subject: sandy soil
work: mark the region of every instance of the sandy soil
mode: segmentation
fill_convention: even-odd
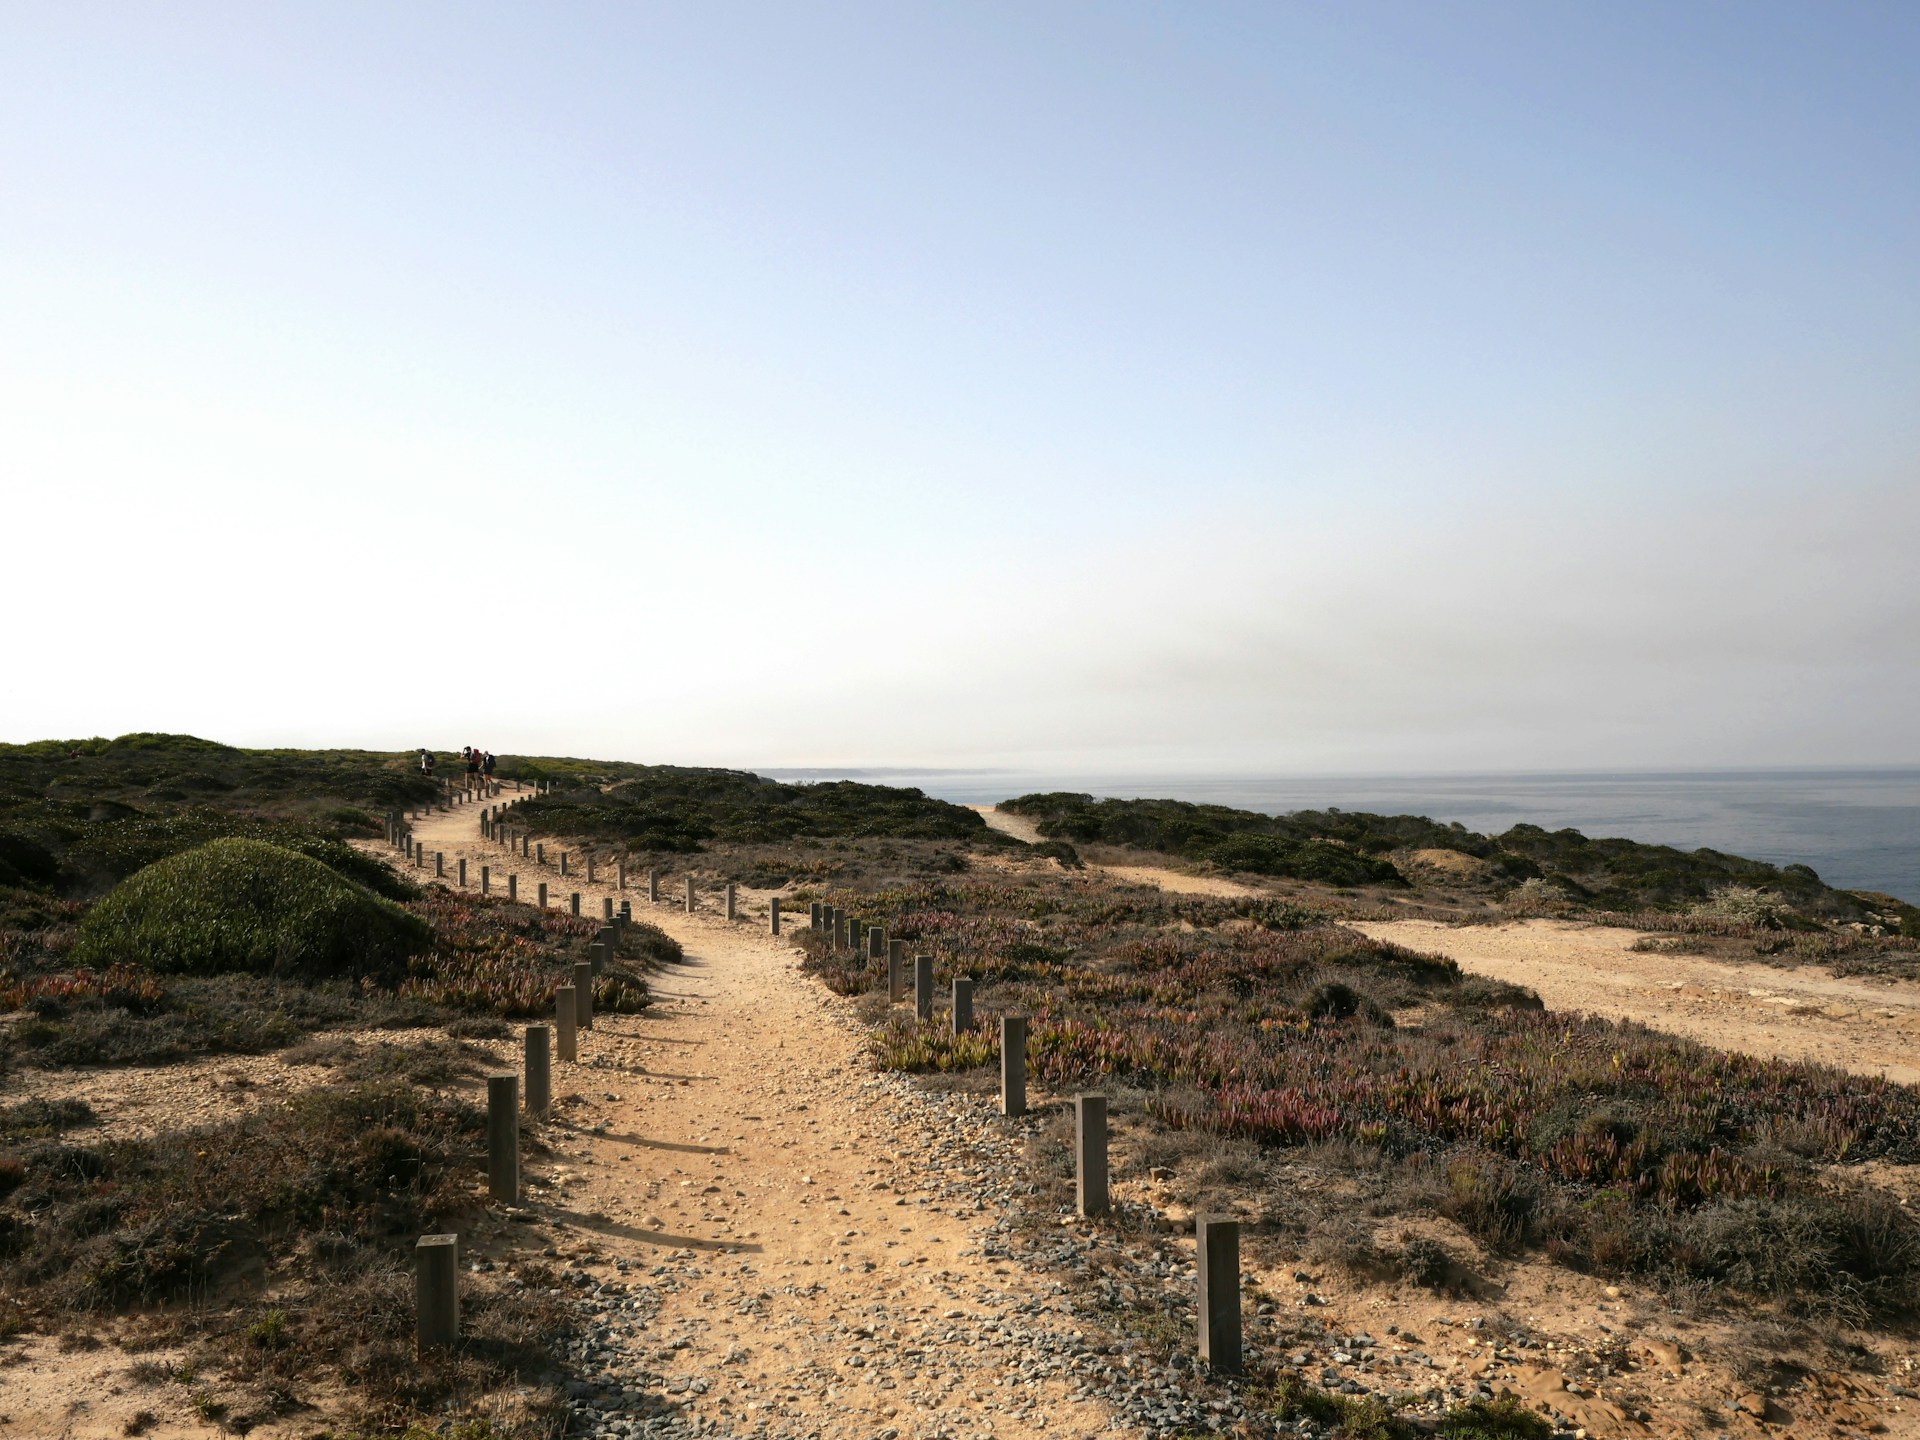
[[[1469,971],[1531,987],[1550,1009],[1587,1012],[1640,1022],[1729,1050],[1808,1061],[1920,1084],[1920,985],[1835,978],[1816,967],[1785,968],[1631,950],[1637,930],[1534,919],[1495,926],[1452,926],[1436,921],[1353,922],[1355,930],[1420,951],[1448,955]]]
[[[1255,896],[1267,893],[1259,888],[1220,878],[1192,874],[1162,867],[1106,864],[1087,861],[1087,868],[1109,876],[1122,883],[1147,886],[1175,893],[1232,897]],[[1028,843],[1040,843],[1043,839],[1034,822],[1023,816],[1001,811],[996,806],[974,806],[990,827]]]
[[[766,934],[766,895],[739,891],[740,921],[727,923],[712,892],[692,916],[680,901],[647,904],[643,876],[625,892],[516,858],[477,837],[477,819],[460,810],[414,823],[425,849],[490,865],[495,881],[517,869],[523,898],[544,878],[556,905],[577,888],[586,913],[599,914],[603,897],[633,901],[635,914],[679,939],[689,959],[655,980],[658,1003],[642,1015],[601,1017],[581,1045],[582,1064],[557,1067],[555,1094],[578,1096],[548,1133],[558,1152],[534,1206],[557,1219],[555,1242],[607,1272],[623,1261],[668,1266],[648,1346],[681,1341],[664,1373],[706,1378],[709,1389],[679,1399],[710,1418],[818,1427],[820,1435],[864,1437],[926,1419],[944,1400],[975,1392],[979,1414],[1000,1438],[1038,1434],[1049,1425],[1080,1435],[1106,1428],[1105,1407],[1072,1398],[1062,1378],[1023,1388],[1010,1408],[1000,1366],[938,1337],[957,1323],[1002,1327],[1018,1306],[1048,1301],[1039,1283],[982,1254],[978,1184],[955,1184],[956,1144],[970,1139],[941,1114],[873,1076],[845,1005],[798,971],[793,947]],[[920,1339],[945,1353],[916,1365],[848,1363],[877,1317],[896,1328],[896,1342]]]

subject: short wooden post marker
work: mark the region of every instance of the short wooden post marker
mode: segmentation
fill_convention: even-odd
[[[545,910],[548,904],[547,885],[544,881],[537,884],[537,898],[538,908]]]
[[[591,962],[579,962],[573,966],[574,986],[576,994],[576,1023],[580,1030],[591,1030],[593,1026],[593,971]]]
[[[932,1019],[934,996],[934,961],[932,956],[916,956],[914,964],[915,1002],[917,1018],[923,1021]]]
[[[490,894],[490,867],[482,866],[480,871],[481,879],[480,886],[482,895]]]
[[[487,1121],[489,1193],[492,1198],[507,1204],[516,1204],[518,1200],[518,1128],[519,1078],[513,1071],[490,1073],[487,1077],[488,1117]]]
[[[1107,1097],[1102,1094],[1083,1094],[1075,1098],[1076,1154],[1076,1191],[1079,1214],[1089,1217],[1104,1215],[1109,1210]]]
[[[610,920],[614,918],[615,912],[613,899],[610,897],[603,897],[603,918]]]
[[[809,931],[818,932],[822,927],[822,913],[823,907],[819,901],[812,901],[809,906]]]
[[[551,1027],[543,1024],[527,1026],[525,1032],[525,1107],[530,1114],[543,1115],[549,1110],[551,1102],[550,1070]]]
[[[436,878],[444,878],[445,874],[445,860],[443,851],[435,851],[435,864]]]
[[[1238,1220],[1223,1216],[1200,1217],[1196,1222],[1199,1347],[1201,1357],[1216,1373],[1237,1374],[1243,1367]]]
[[[581,898],[579,892],[570,892],[570,912],[572,916],[577,917],[581,914]]]
[[[725,888],[725,912],[727,921],[731,923],[737,919],[736,901],[736,882],[729,881]]]
[[[653,903],[658,903],[659,899],[658,871],[650,868],[648,874],[648,900]]]
[[[571,1063],[577,1060],[577,1005],[575,988],[571,985],[563,985],[557,989],[555,1011],[558,1058],[562,1061]]]
[[[1026,1114],[1026,1049],[1028,1037],[1028,1018],[1023,1016],[1007,1016],[1001,1020],[1001,1098],[1003,1116],[1019,1116]]]
[[[508,877],[508,898],[512,901],[517,902],[517,873],[510,873]]]
[[[955,977],[952,983],[952,1033],[957,1036],[971,1029],[973,1025],[972,998],[973,984],[971,977]]]
[[[688,914],[694,913],[696,908],[695,883],[693,876],[689,875],[686,879],[685,886],[685,909]]]
[[[421,1235],[416,1242],[416,1349],[419,1354],[435,1348],[451,1347],[457,1343],[459,1330],[457,1239],[454,1234]]]
[[[781,901],[777,896],[771,898],[769,915],[770,925],[770,934],[776,937],[780,936],[782,916],[781,911]]]
[[[467,887],[467,860],[463,857],[457,862],[458,882],[459,887],[463,889]]]
[[[892,941],[888,948],[887,978],[889,1003],[896,1003],[901,1000],[905,992],[906,980],[906,945],[904,941]]]

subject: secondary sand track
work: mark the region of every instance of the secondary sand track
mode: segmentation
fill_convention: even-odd
[[[1450,956],[1468,971],[1527,986],[1537,992],[1549,1009],[1590,1013],[1639,1022],[1728,1050],[1821,1063],[1912,1084],[1920,1081],[1920,985],[1836,978],[1816,966],[1789,968],[1663,953],[1636,952],[1630,948],[1642,933],[1631,929],[1533,919],[1494,926],[1457,926],[1430,921],[1353,922],[1354,930],[1419,951]]]

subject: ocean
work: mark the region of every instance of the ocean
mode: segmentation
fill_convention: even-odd
[[[1345,777],[1219,776],[1074,776],[1001,770],[765,770],[760,773],[787,780],[843,778],[914,787],[957,803],[984,804],[1035,791],[1070,790],[1103,796],[1176,798],[1272,813],[1333,807],[1380,813],[1411,813],[1493,834],[1525,821],[1549,829],[1574,828],[1593,838],[1619,837],[1691,850],[1704,847],[1776,863],[1809,864],[1829,885],[1887,892],[1920,903],[1920,768],[1750,771]]]

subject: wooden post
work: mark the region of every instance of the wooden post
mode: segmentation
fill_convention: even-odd
[[[614,900],[610,897],[603,897],[603,919],[612,920],[615,914],[614,905]]]
[[[887,946],[888,942],[885,927],[871,926],[866,931],[867,947],[867,957],[871,959],[884,958],[888,953]]]
[[[696,908],[695,883],[694,878],[691,874],[686,877],[685,888],[685,907],[686,913],[694,913]]]
[[[566,877],[570,874],[569,865],[569,856],[568,852],[562,851],[559,856],[559,873],[562,877]]]
[[[555,1010],[558,1057],[561,1061],[572,1063],[577,1060],[577,1004],[575,988],[571,985],[563,985],[557,989]]]
[[[544,1115],[551,1106],[550,1068],[550,1048],[551,1028],[543,1024],[527,1026],[525,1030],[525,1104],[528,1112],[537,1115]]]
[[[517,873],[510,873],[508,877],[508,897],[510,901],[517,902]]]
[[[537,893],[538,907],[544,911],[548,904],[548,888],[546,882],[542,881],[537,884]]]
[[[1107,1097],[1101,1094],[1081,1094],[1075,1100],[1076,1146],[1076,1186],[1078,1210],[1083,1217],[1105,1215],[1109,1208]]]
[[[483,895],[490,894],[490,867],[482,866],[480,888]]]
[[[725,906],[726,918],[729,923],[733,922],[737,919],[736,906],[736,882],[728,881],[725,887]]]
[[[811,901],[809,907],[809,931],[818,932],[822,927],[822,915],[823,905],[817,901]]]
[[[1019,1116],[1026,1114],[1026,1049],[1028,1037],[1028,1018],[1023,1016],[1003,1016],[1001,1028],[1002,1110],[1005,1116]]]
[[[770,899],[770,934],[778,938],[781,934],[781,899],[776,896]]]
[[[579,1030],[591,1030],[593,1026],[593,972],[591,962],[578,962],[573,967],[574,986],[575,992],[576,1022]]]
[[[930,1020],[933,1012],[934,992],[934,961],[932,956],[917,956],[914,963],[915,991],[915,1004],[917,1018],[922,1021]]]
[[[453,1234],[421,1235],[416,1242],[416,1350],[419,1355],[435,1348],[451,1347],[457,1343],[459,1331],[457,1237]]]
[[[443,851],[435,851],[435,866],[436,878],[444,878],[445,874],[445,863]]]
[[[518,1077],[513,1071],[488,1074],[487,1078],[488,1110],[487,1124],[489,1191],[491,1198],[507,1204],[517,1204],[519,1196],[518,1169]]]
[[[457,861],[458,883],[460,888],[465,889],[467,885],[467,860],[463,857]]]
[[[579,917],[581,910],[581,898],[579,892],[570,892],[570,912],[573,917]]]
[[[627,884],[626,863],[623,857],[617,860],[617,890],[625,891]]]
[[[658,903],[659,899],[658,870],[651,867],[648,872],[648,900],[653,903]]]
[[[596,863],[593,854],[589,852],[585,857],[587,882],[591,887],[595,882]]]
[[[952,983],[952,1033],[957,1036],[971,1029],[973,1025],[972,1002],[973,980],[969,977],[955,977]]]
[[[1223,1216],[1200,1217],[1196,1222],[1199,1347],[1201,1357],[1216,1373],[1237,1374],[1243,1367],[1238,1220]]]
[[[546,865],[543,841],[536,844],[536,863],[543,866]]]
[[[906,942],[894,941],[889,944],[887,972],[888,998],[890,1004],[899,1002],[904,997],[906,982]]]

